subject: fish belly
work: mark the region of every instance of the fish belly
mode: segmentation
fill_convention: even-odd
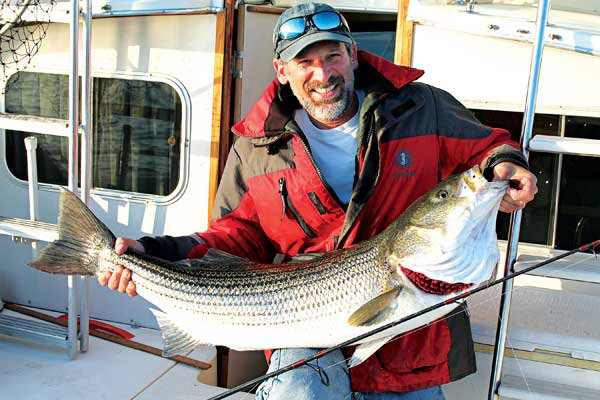
[[[309,321],[272,323],[259,323],[249,324],[245,321],[234,318],[228,320],[207,318],[205,315],[174,308],[164,307],[163,309],[172,321],[191,336],[199,343],[210,345],[221,345],[237,350],[256,350],[280,348],[325,348],[334,346],[421,310],[427,305],[422,304],[407,304],[387,319],[377,324],[366,326],[352,326],[347,323],[348,313],[333,315],[326,318],[320,318]],[[443,317],[456,308],[457,304],[449,304],[398,325],[392,327],[355,343],[360,344],[387,337],[394,337],[423,327]]]

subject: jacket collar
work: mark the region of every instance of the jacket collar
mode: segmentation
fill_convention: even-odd
[[[267,88],[245,117],[233,126],[232,131],[239,136],[255,138],[279,136],[286,131],[285,127],[293,117],[293,113],[300,105],[288,85],[280,85],[276,78]],[[376,92],[387,92],[399,89],[423,75],[424,71],[408,67],[398,66],[385,59],[365,51],[358,50],[359,67],[356,72],[356,89],[364,89],[367,93]]]

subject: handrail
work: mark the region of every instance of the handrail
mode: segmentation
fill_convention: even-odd
[[[78,97],[79,93],[78,63],[79,55],[79,23],[80,17],[79,0],[72,0],[71,5],[70,37],[71,61],[71,69],[69,77],[69,122],[70,134],[68,148],[69,153],[68,174],[68,187],[72,192],[76,193],[78,188],[78,153],[79,101]],[[68,326],[69,344],[68,349],[70,358],[74,358],[77,351],[78,339],[77,319],[78,317],[79,277],[75,276],[68,276]]]
[[[39,194],[38,185],[37,162],[36,152],[37,146],[37,139],[35,136],[25,137],[24,141],[27,154],[28,185],[30,220],[33,221],[39,221]],[[34,258],[37,254],[37,242],[34,241],[31,243],[32,251]]]
[[[535,109],[544,42],[544,36],[550,5],[550,0],[539,0],[538,5],[538,11],[536,23],[536,34],[532,56],[526,101],[521,136],[521,144],[524,155],[527,159],[529,154],[528,149],[532,134],[535,113]],[[501,378],[503,364],[512,294],[513,280],[508,280],[503,284],[499,319],[496,336],[488,396],[489,400],[497,400],[499,397],[497,393]],[[521,209],[511,214],[509,234],[504,269],[504,277],[513,271],[517,253],[522,213]]]
[[[83,35],[84,63],[83,61],[82,94],[81,125],[82,129],[81,142],[81,200],[87,205],[89,201],[91,185],[92,147],[91,127],[92,123],[91,119],[92,95],[91,58],[92,0],[84,0],[85,5],[84,12]],[[89,348],[89,278],[81,275],[80,280],[81,287],[80,298],[80,351],[86,352]]]

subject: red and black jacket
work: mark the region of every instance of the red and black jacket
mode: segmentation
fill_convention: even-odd
[[[342,204],[323,178],[312,158],[307,140],[293,120],[293,112],[300,106],[287,85],[281,86],[276,80],[269,86],[245,118],[232,128],[238,137],[230,152],[217,195],[212,219],[207,230],[198,234],[208,246],[257,261],[270,262],[277,253],[292,256],[300,253],[329,251],[338,248],[346,248],[381,232],[414,201],[448,176],[480,164],[488,174],[498,162],[510,161],[526,167],[526,162],[507,131],[482,126],[465,107],[445,91],[414,81],[424,73],[420,70],[398,66],[369,53],[359,51],[359,67],[356,73],[356,88],[364,90],[366,95],[361,107],[354,190],[348,205]],[[467,312],[460,312],[388,343],[362,364],[350,370],[353,390],[362,392],[409,391],[443,384],[475,372],[475,359]],[[166,253],[183,251],[173,249],[174,238],[170,243],[158,240],[143,240],[147,251],[164,257]],[[192,249],[188,256],[202,255],[200,246]]]

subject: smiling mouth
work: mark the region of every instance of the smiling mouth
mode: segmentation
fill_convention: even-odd
[[[314,94],[318,97],[322,99],[329,99],[335,97],[337,90],[339,86],[338,84],[334,84],[323,88],[314,88],[310,90],[311,95]]]

